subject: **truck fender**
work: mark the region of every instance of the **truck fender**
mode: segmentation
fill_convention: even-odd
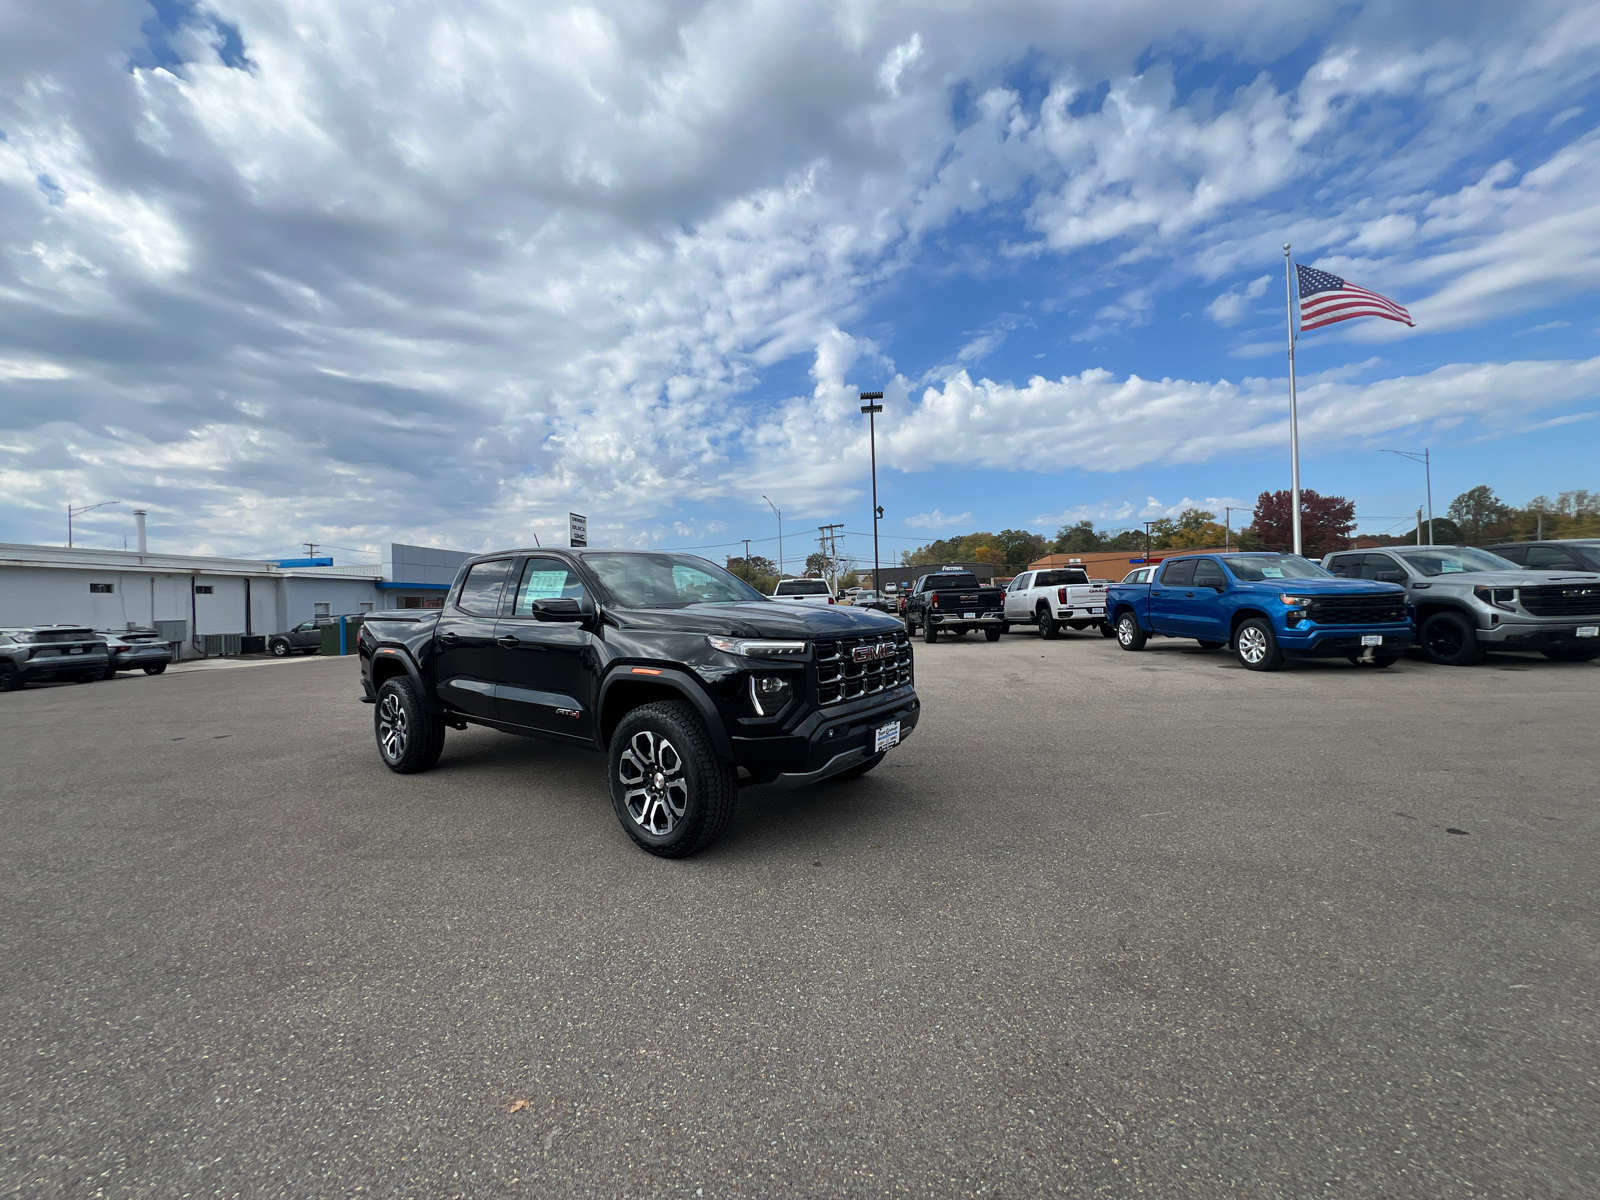
[[[638,685],[675,692],[694,706],[701,716],[718,755],[725,761],[734,761],[734,751],[720,712],[698,681],[685,671],[663,666],[658,668],[635,663],[613,666],[602,682],[597,700],[596,717],[596,736],[601,745],[606,744],[603,725],[608,695],[618,686]],[[632,673],[636,670],[653,672],[649,675]]]
[[[410,653],[403,645],[383,644],[372,649],[371,685],[375,692],[385,680],[397,673],[389,664],[397,663],[411,679],[419,696],[431,712],[442,715],[444,708],[424,680],[420,669]]]

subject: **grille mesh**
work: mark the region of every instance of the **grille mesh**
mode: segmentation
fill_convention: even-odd
[[[1600,615],[1600,585],[1592,584],[1534,587],[1520,589],[1520,597],[1523,607],[1532,614],[1542,616],[1579,616]]]
[[[905,632],[880,636],[816,642],[817,702],[824,706],[861,698],[898,687],[910,682],[912,673],[910,644]],[[878,646],[887,643],[894,647],[892,656],[861,662],[854,660],[857,648]]]
[[[1320,625],[1338,625],[1396,623],[1407,621],[1408,617],[1406,600],[1403,595],[1384,596],[1321,597],[1310,604],[1310,619]]]

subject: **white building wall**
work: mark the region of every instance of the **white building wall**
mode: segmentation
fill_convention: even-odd
[[[389,606],[375,586],[377,579],[343,579],[324,576],[290,576],[281,581],[285,599],[284,623],[271,632],[281,632],[313,617],[317,612],[316,603],[327,603],[329,615],[356,615],[363,611],[362,605],[370,605],[374,610]]]

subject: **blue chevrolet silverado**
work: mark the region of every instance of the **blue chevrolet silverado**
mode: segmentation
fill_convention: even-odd
[[[1274,671],[1289,657],[1344,657],[1356,664],[1387,668],[1414,642],[1414,616],[1403,588],[1393,584],[1335,577],[1313,562],[1295,555],[1252,552],[1180,556],[1166,559],[1151,579],[1114,585],[1108,590],[1106,610],[1122,649],[1140,651],[1151,636],[1191,638],[1210,650],[1230,645],[1243,666],[1251,670]]]

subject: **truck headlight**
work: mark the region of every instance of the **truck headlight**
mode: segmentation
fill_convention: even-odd
[[[750,695],[753,707],[757,715],[765,716],[778,711],[787,704],[793,694],[793,687],[790,679],[782,676],[752,676],[750,680]]]
[[[1509,611],[1513,611],[1516,599],[1516,588],[1494,587],[1479,585],[1473,588],[1473,595],[1483,603]]]
[[[1304,607],[1309,606],[1312,601],[1311,597],[1287,594],[1280,594],[1280,601],[1286,606],[1291,608]]]
[[[715,649],[739,656],[793,658],[803,657],[808,649],[805,641],[785,641],[754,639],[745,639],[708,635],[707,642]]]

